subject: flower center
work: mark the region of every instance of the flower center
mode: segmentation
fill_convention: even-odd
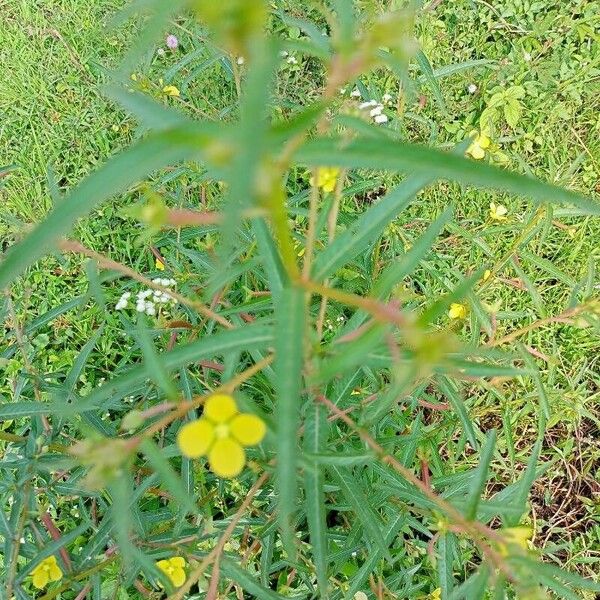
[[[227,424],[220,424],[215,427],[215,436],[217,439],[221,439],[229,437],[229,425]]]

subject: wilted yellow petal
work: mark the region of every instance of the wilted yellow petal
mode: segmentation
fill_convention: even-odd
[[[233,397],[226,394],[216,394],[209,397],[206,401],[204,407],[204,416],[214,423],[223,423],[229,421],[238,412],[236,403]]]
[[[181,427],[177,436],[177,443],[182,454],[189,458],[197,458],[206,454],[213,442],[215,436],[214,425],[206,419],[202,418],[186,424]]]
[[[245,454],[241,445],[236,441],[230,438],[217,439],[209,453],[209,462],[211,470],[220,477],[225,478],[232,478],[238,475],[242,470],[245,464]]]
[[[264,421],[255,415],[251,414],[239,414],[233,418],[230,424],[230,430],[232,435],[238,442],[244,446],[251,446],[259,444],[262,440],[266,432],[266,427]]]

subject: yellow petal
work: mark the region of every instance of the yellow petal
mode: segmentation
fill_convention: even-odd
[[[215,394],[208,398],[204,406],[204,416],[214,423],[223,423],[229,421],[238,412],[236,402],[232,396],[225,394]]]
[[[468,148],[467,153],[473,158],[477,160],[481,160],[485,157],[485,153],[484,149],[480,146],[478,142],[476,141]]]
[[[184,569],[179,567],[173,569],[172,573],[170,574],[170,578],[172,582],[175,587],[179,587],[184,584],[186,579],[186,575]]]
[[[170,559],[170,563],[173,567],[180,568],[184,568],[186,564],[185,560],[183,557],[177,556]]]
[[[159,270],[163,271],[165,270],[165,266],[163,262],[161,260],[157,259],[156,258],[155,265],[156,269]]]
[[[36,588],[41,589],[45,587],[49,581],[49,577],[47,571],[43,569],[35,569],[33,572],[33,584]]]
[[[189,458],[197,458],[206,454],[212,443],[215,437],[214,428],[211,422],[203,418],[186,424],[179,430],[177,437],[177,442],[181,452],[185,456]]]
[[[179,97],[180,96],[180,92],[178,88],[176,86],[172,85],[168,85],[164,87],[163,88],[162,92],[169,96],[175,97]]]
[[[169,573],[170,569],[170,562],[167,558],[156,562],[156,566],[162,571],[167,574]]]
[[[452,303],[449,310],[448,315],[451,319],[463,319],[466,315],[466,309],[464,305],[456,303]]]
[[[57,581],[61,579],[63,575],[61,568],[56,564],[52,564],[50,565],[49,566],[49,577],[50,581]]]
[[[243,469],[245,462],[245,454],[241,445],[233,439],[229,438],[216,440],[209,453],[209,461],[211,470],[220,477],[225,478],[232,478],[238,475]]]
[[[251,446],[259,444],[262,440],[266,432],[266,427],[264,421],[255,415],[251,414],[240,414],[232,419],[230,426],[231,433],[239,443],[245,446]]]
[[[477,141],[479,145],[482,149],[486,149],[490,147],[491,141],[489,137],[483,134],[481,134],[477,139]]]

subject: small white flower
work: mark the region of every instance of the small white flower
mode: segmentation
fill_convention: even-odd
[[[363,102],[359,105],[359,109],[362,110],[372,107],[377,105],[377,102],[375,100],[372,100]]]
[[[385,93],[382,97],[382,101],[386,104],[388,104],[391,102],[392,98],[392,97],[389,93]]]
[[[288,52],[284,50],[282,50],[282,52],[281,50],[279,54],[280,56],[280,57],[284,58],[288,56]]]
[[[374,117],[374,119],[375,123],[380,124],[386,123],[388,121],[388,117],[384,114],[381,114]]]
[[[346,88],[340,88],[339,90],[339,94],[342,95],[344,95],[346,92],[347,91]]]
[[[287,63],[290,64],[294,64],[294,65],[298,64],[298,63],[297,59],[293,56],[289,56],[287,59]]]
[[[136,305],[136,311],[139,312],[145,312],[146,309],[146,305],[144,301],[142,300],[143,301],[138,301]]]
[[[524,55],[524,59],[526,62],[530,62],[532,60],[532,56],[529,52],[525,52]]]
[[[371,117],[375,117],[382,114],[383,109],[383,105],[379,104],[372,109],[371,109],[369,113]]]
[[[357,98],[361,97],[361,92],[356,88],[351,92],[351,96]]]
[[[245,58],[243,56],[239,56],[236,61],[238,65],[243,65],[245,61]]]
[[[158,48],[157,51],[157,55],[161,57],[163,57],[165,56],[165,52],[164,48]]]
[[[20,539],[20,544],[24,544],[25,543],[25,539],[26,538],[22,537]]]
[[[478,88],[474,83],[471,83],[467,88],[468,93],[470,94],[474,94],[477,92]]]

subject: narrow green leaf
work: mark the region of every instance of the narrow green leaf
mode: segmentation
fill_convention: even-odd
[[[378,237],[393,218],[408,206],[418,192],[434,180],[430,175],[421,174],[411,176],[387,194],[351,224],[349,228],[341,234],[323,251],[317,255],[313,268],[313,278],[317,280],[325,279],[334,273],[337,269],[353,259],[366,249],[370,243]],[[320,164],[333,164],[330,160]]]
[[[437,568],[442,599],[448,599],[453,590],[454,585],[453,566],[453,559],[454,535],[450,533],[440,535],[437,545],[438,550],[437,557]]]
[[[258,322],[253,324],[247,324],[242,328],[219,332],[166,352],[162,356],[163,366],[169,372],[192,363],[197,360],[242,349],[264,349],[273,342],[272,327]],[[71,412],[75,414],[117,404],[122,397],[134,390],[148,379],[147,369],[145,365],[132,367],[124,374],[119,376],[99,387],[95,388],[89,395],[68,407],[52,405],[48,405],[46,412]]]
[[[311,166],[327,165],[354,168],[367,168],[427,174],[431,178],[446,179],[462,183],[491,188],[528,197],[541,203],[552,202],[571,204],[588,214],[600,215],[600,204],[577,193],[525,176],[490,165],[470,160],[455,154],[423,146],[393,141],[386,141],[367,139],[356,139],[348,144],[341,138],[319,138],[307,142],[296,154],[297,160]]]
[[[520,513],[506,519],[510,528],[518,525],[522,516],[526,513],[527,507],[527,501],[531,487],[536,478],[537,464],[541,451],[543,440],[543,433],[538,435],[538,439],[533,448],[525,470],[517,485],[517,491],[512,501],[513,505],[520,508]]]
[[[181,479],[169,462],[163,455],[158,447],[150,439],[146,439],[141,443],[141,448],[144,454],[164,485],[171,494],[174,501],[187,511],[190,514],[194,515],[198,513],[197,507],[193,499],[188,493]]]
[[[277,432],[276,436],[277,458],[276,473],[279,499],[278,506],[278,518],[282,533],[282,539],[290,558],[295,556],[294,536],[292,518],[295,508],[297,492],[297,463],[298,459],[297,436],[300,418],[302,375],[304,356],[305,315],[306,307],[304,292],[296,286],[282,289],[279,305],[276,309],[275,361],[274,366],[277,401],[276,407],[277,415]]]
[[[428,58],[422,50],[418,50],[415,55],[415,58],[425,79],[431,88],[434,96],[440,108],[443,112],[447,111],[446,107],[440,87]]]
[[[486,442],[481,451],[479,463],[471,481],[469,494],[467,498],[467,502],[465,510],[465,517],[470,520],[476,519],[478,506],[486,484],[490,463],[492,459],[496,441],[497,432],[493,429],[489,431]]]
[[[547,392],[541,376],[534,359],[522,344],[519,344],[518,347],[520,356],[521,356],[533,380],[538,393],[539,401],[539,415],[538,413],[539,428],[544,430],[545,426],[546,420],[550,418],[550,406]]]
[[[453,383],[446,376],[440,376],[437,380],[440,391],[447,397],[458,417],[473,449],[478,449],[478,445],[474,427],[460,394],[455,388]]]
[[[324,476],[321,464],[315,459],[325,446],[328,426],[324,406],[315,401],[308,410],[305,422],[304,443],[305,457],[308,463],[304,470],[305,506],[309,532],[320,595],[325,600],[328,596],[327,572],[328,558],[328,553],[326,533],[327,529],[325,505]]]
[[[224,575],[237,583],[249,594],[254,598],[261,600],[285,600],[285,597],[261,585],[256,578],[251,575],[247,570],[243,569],[236,563],[227,557],[222,557],[220,565],[220,569]]]
[[[342,492],[345,499],[350,505],[356,514],[367,536],[367,541],[369,544],[373,543],[387,560],[391,561],[391,559],[385,539],[382,531],[384,526],[380,518],[371,506],[361,484],[347,469],[330,465],[328,469],[334,477]]]

